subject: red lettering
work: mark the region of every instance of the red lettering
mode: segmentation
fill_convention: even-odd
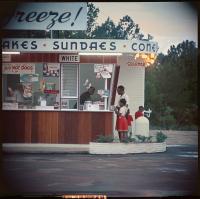
[[[32,66],[26,65],[22,65],[21,68],[21,70],[32,70]]]

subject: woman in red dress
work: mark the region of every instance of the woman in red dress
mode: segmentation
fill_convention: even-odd
[[[123,140],[127,138],[128,138],[128,133],[127,135],[128,129],[128,122],[126,116],[128,109],[126,106],[126,101],[125,99],[121,99],[119,102],[120,107],[115,109],[115,113],[117,114],[116,127],[117,132],[118,131],[120,143],[121,142],[125,141]]]

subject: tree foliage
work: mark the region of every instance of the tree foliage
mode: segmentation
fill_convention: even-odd
[[[139,25],[134,22],[131,18],[131,17],[127,15],[123,17],[120,20],[116,26],[113,21],[108,17],[105,22],[104,22],[100,25],[96,25],[96,19],[98,18],[99,10],[99,9],[95,7],[93,3],[87,3],[88,8],[87,19],[87,30],[85,31],[70,31],[66,30],[62,31],[54,31],[53,39],[54,38],[72,38],[87,39],[85,38],[91,39],[89,38],[98,39],[137,39],[142,40],[144,36],[140,31]]]
[[[146,71],[145,99],[147,107],[151,107],[153,110],[151,119],[151,123],[157,126],[161,126],[164,128],[179,128],[182,126],[188,126],[197,125],[197,58],[197,54],[198,52],[194,42],[186,40],[176,46],[172,45],[168,51],[168,55],[159,54],[155,63],[153,67],[148,68]]]
[[[101,26],[97,26],[93,32],[92,33],[92,37],[98,39],[105,39],[105,38],[107,39],[111,38],[109,39],[115,39],[117,34],[116,33],[116,28],[114,22],[108,17],[106,21],[104,23],[103,22]]]

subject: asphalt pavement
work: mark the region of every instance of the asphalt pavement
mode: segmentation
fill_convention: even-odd
[[[167,151],[162,153],[144,154],[110,155],[95,155],[76,153],[77,154],[65,153],[59,154],[47,153],[43,154],[37,153],[4,153],[2,156],[2,182],[3,188],[1,192],[1,196],[18,196],[59,196],[71,194],[97,194],[106,195],[109,197],[156,197],[179,196],[198,196],[198,146],[194,145],[179,145],[175,146],[167,147]]]

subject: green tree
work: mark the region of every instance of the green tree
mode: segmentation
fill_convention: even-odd
[[[136,23],[131,19],[131,17],[127,15],[123,17],[118,24],[117,28],[116,26],[117,34],[117,38],[120,39],[140,39],[140,40],[145,36],[142,34],[140,34],[140,29],[138,24],[134,24]]]
[[[153,110],[152,116],[151,120],[154,125],[159,125],[165,128],[169,128],[169,126],[174,126],[174,123],[176,123],[177,127],[197,125],[197,54],[198,52],[194,42],[186,40],[176,46],[171,46],[169,50],[167,55],[159,55],[154,66],[146,70],[146,82],[145,97],[146,105],[152,108]]]
[[[116,29],[115,25],[112,20],[108,17],[106,21],[104,23],[103,22],[101,26],[97,26],[93,32],[92,33],[92,37],[96,39],[103,39],[107,38],[106,39],[110,38],[111,39],[115,39],[116,37]]]

